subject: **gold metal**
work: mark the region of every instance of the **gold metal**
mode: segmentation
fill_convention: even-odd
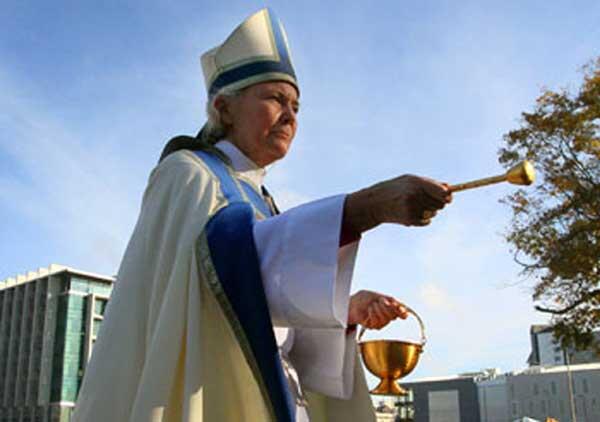
[[[525,160],[508,170],[505,174],[476,180],[460,184],[453,185],[449,187],[451,192],[456,192],[502,182],[507,181],[512,184],[523,185],[531,185],[535,180],[535,171],[533,166],[529,161]]]
[[[386,340],[360,341],[365,331],[363,326],[358,336],[360,349],[364,364],[372,374],[380,378],[380,383],[369,393],[377,395],[387,395],[400,396],[406,394],[406,390],[401,387],[396,381],[412,372],[417,364],[426,342],[424,325],[418,314],[413,310],[407,307],[408,312],[414,315],[417,319],[419,323],[421,331],[421,343],[404,341]]]

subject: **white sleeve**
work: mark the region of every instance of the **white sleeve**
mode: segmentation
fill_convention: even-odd
[[[339,246],[345,196],[341,195],[309,203],[255,224],[254,234],[266,296],[274,326],[293,327],[293,344],[289,356],[304,388],[330,396],[347,399],[352,393],[355,359],[357,351],[355,333],[346,334],[346,327],[351,284],[358,242],[351,243],[341,248]]]
[[[358,242],[340,248],[339,245],[345,195],[338,195],[309,203],[292,209],[281,214],[256,223],[253,230],[266,297],[274,325],[297,328],[346,328],[351,283]]]
[[[303,388],[329,396],[348,400],[352,395],[352,388],[354,384],[354,368],[357,351],[356,332],[347,334],[345,329],[295,329],[293,347],[289,354],[289,358],[297,372]]]

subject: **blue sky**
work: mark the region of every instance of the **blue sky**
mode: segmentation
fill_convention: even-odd
[[[600,54],[600,3],[592,1],[412,2],[253,2],[154,1],[134,2],[62,2],[4,1],[0,18],[0,164],[0,279],[56,263],[105,274],[114,274],[134,224],[146,180],[166,140],[178,134],[194,134],[203,123],[205,94],[198,56],[223,40],[240,21],[265,5],[270,5],[284,22],[302,90],[300,128],[289,156],[271,169],[267,182],[283,209],[328,195],[352,191],[407,172],[454,183],[503,172],[496,159],[504,133],[518,126],[520,113],[530,109],[543,88],[577,87],[581,66]],[[355,275],[355,287],[384,291],[404,301],[423,315],[429,340],[424,356],[411,378],[454,374],[494,366],[506,371],[523,367],[529,350],[528,325],[545,319],[532,310],[530,282],[521,280],[502,235],[510,221],[510,212],[498,200],[515,189],[507,185],[460,193],[430,227],[418,229],[387,225],[367,234],[361,244]],[[417,324],[413,320],[393,323],[381,333],[369,332],[368,337],[418,339]]]

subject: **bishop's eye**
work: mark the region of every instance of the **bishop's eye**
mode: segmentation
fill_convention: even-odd
[[[282,103],[281,98],[277,95],[270,95],[266,97],[268,101],[274,102],[278,102],[276,103],[280,104]]]
[[[270,101],[275,101],[283,108],[287,107],[290,103],[294,114],[297,114],[299,111],[299,104],[297,101],[288,99],[288,97],[282,94],[278,93],[274,93],[274,94],[267,95],[265,98]]]

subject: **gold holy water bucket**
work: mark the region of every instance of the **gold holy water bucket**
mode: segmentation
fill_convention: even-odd
[[[380,383],[369,393],[377,395],[386,395],[399,396],[406,395],[407,391],[399,385],[396,381],[412,372],[417,364],[426,342],[424,325],[418,314],[410,308],[406,307],[407,311],[415,316],[420,326],[421,334],[421,343],[405,341],[391,340],[380,340],[360,341],[365,331],[365,327],[362,327],[359,335],[359,345],[363,361],[368,370],[374,375],[380,378]]]

